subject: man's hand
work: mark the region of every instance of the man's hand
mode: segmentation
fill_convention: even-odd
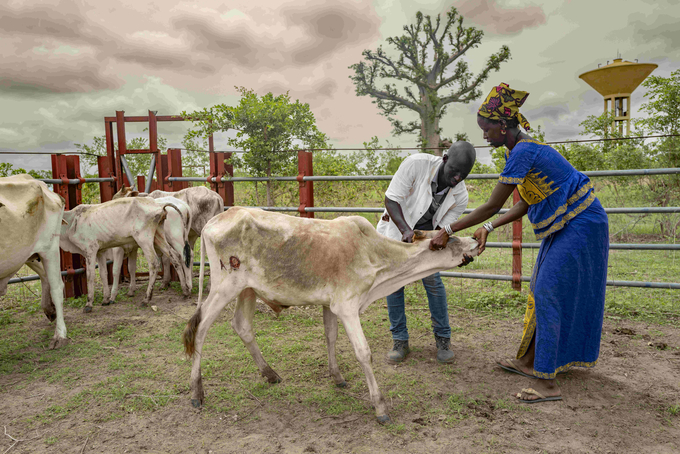
[[[446,245],[449,239],[449,236],[444,229],[440,229],[435,235],[430,242],[430,250],[434,251],[443,249]]]
[[[409,229],[402,233],[402,237],[401,241],[407,243],[413,243],[413,238],[415,234],[415,232],[411,229]]]
[[[462,267],[466,266],[474,261],[474,258],[471,256],[464,254],[463,261],[458,267]]]
[[[478,255],[481,255],[484,250],[485,250],[485,246],[489,232],[488,232],[485,228],[481,227],[477,229],[473,235],[473,239],[474,238],[478,241],[479,245]]]

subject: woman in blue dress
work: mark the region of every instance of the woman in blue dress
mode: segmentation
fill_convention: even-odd
[[[476,225],[491,218],[517,188],[522,198],[507,213],[479,228],[473,236],[480,242],[480,254],[484,249],[488,234],[494,229],[528,215],[537,238],[542,241],[531,278],[523,335],[516,359],[501,360],[498,364],[504,370],[535,379],[532,386],[515,395],[521,402],[532,403],[563,399],[555,375],[572,367],[593,367],[598,360],[603,318],[609,243],[608,217],[593,191],[593,185],[587,176],[577,170],[553,148],[537,141],[520,129],[530,130],[528,122],[518,110],[529,94],[501,84],[492,90],[478,111],[478,124],[491,147],[506,146],[506,165],[488,201],[463,218],[439,231],[429,247],[440,250],[454,232]]]

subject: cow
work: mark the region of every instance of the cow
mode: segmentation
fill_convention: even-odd
[[[153,191],[150,194],[138,192],[129,187],[124,187],[117,193],[116,197],[123,197],[146,196],[157,199],[163,197],[171,196],[186,202],[190,207],[192,214],[192,222],[188,240],[190,248],[192,260],[193,260],[193,253],[196,241],[207,222],[214,217],[224,212],[224,203],[221,197],[215,192],[203,186],[196,186],[173,192],[169,192],[157,190]],[[169,273],[164,273],[163,278],[163,286],[165,287],[169,284],[170,277]],[[163,262],[164,269],[168,269],[169,263],[165,258]]]
[[[56,321],[55,333],[49,345],[51,350],[67,344],[67,332],[63,315],[63,284],[60,271],[59,233],[65,205],[62,197],[49,190],[46,184],[26,174],[8,177],[0,178],[0,248],[3,252],[0,256],[0,297],[5,295],[9,279],[25,264],[32,268],[39,275],[42,288],[41,305],[45,314],[50,321]]]
[[[465,256],[477,256],[478,244],[474,239],[451,237],[446,247],[439,251],[430,251],[427,239],[437,232],[418,233],[419,244],[402,243],[380,235],[366,219],[356,216],[325,220],[299,218],[245,207],[234,207],[208,222],[201,235],[201,258],[198,306],[183,332],[183,340],[186,354],[193,359],[191,374],[191,400],[194,407],[201,407],[204,397],[200,366],[202,348],[209,328],[227,304],[237,299],[231,324],[250,352],[263,376],[271,383],[278,383],[282,379],[265,361],[255,340],[252,324],[257,296],[277,312],[289,306],[322,305],[330,373],[336,385],[342,387],[346,385],[337,364],[335,350],[338,318],[343,324],[365,375],[378,422],[383,424],[390,422],[385,402],[379,390],[371,365],[371,353],[360,324],[359,315],[374,301],[390,294],[406,284],[430,275],[462,264]],[[211,290],[205,302],[201,302],[205,252],[211,268]]]
[[[110,303],[106,259],[103,251],[110,248],[136,244],[141,248],[147,260],[149,268],[149,282],[143,307],[150,302],[160,262],[154,249],[169,257],[176,269],[182,269],[182,256],[170,247],[166,239],[163,227],[169,208],[180,212],[173,204],[160,205],[150,198],[124,198],[95,205],[80,205],[69,211],[64,212],[64,220],[69,224],[61,226],[60,247],[67,252],[78,253],[85,257],[88,286],[88,299],[83,312],[91,312],[94,296],[95,262],[98,262],[104,289],[104,303]],[[182,291],[189,293],[184,282]]]
[[[185,297],[189,297],[192,284],[193,254],[188,242],[188,237],[192,220],[192,213],[188,203],[173,197],[162,197],[152,200],[161,205],[171,205],[178,210],[169,210],[163,228],[168,243],[182,258],[182,268],[176,269]],[[120,278],[120,272],[123,258],[128,258],[128,270],[130,274],[130,285],[128,291],[128,295],[134,294],[136,287],[136,273],[137,247],[134,243],[120,248],[109,249],[104,255],[108,259],[113,260],[113,283],[110,300],[104,302],[104,306],[114,301],[117,295]],[[168,275],[167,284],[164,280],[161,289],[165,289],[169,285],[170,261],[164,254],[162,260],[166,266],[164,276]],[[112,197],[116,200],[125,197],[122,189]]]

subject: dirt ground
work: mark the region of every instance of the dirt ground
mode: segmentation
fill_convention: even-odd
[[[56,356],[54,361],[45,361],[45,347],[54,328],[39,311],[29,317],[27,335],[35,339],[16,368],[0,377],[0,419],[4,432],[0,446],[1,453],[356,453],[679,453],[680,445],[680,329],[608,317],[605,322],[599,364],[592,370],[577,369],[559,377],[564,401],[527,405],[515,404],[509,395],[531,385],[531,380],[498,369],[495,360],[513,355],[521,334],[521,318],[503,319],[452,306],[453,346],[457,356],[454,366],[442,366],[433,361],[435,351],[429,336],[412,337],[412,353],[404,365],[389,366],[383,358],[392,341],[384,329],[383,300],[372,304],[365,324],[380,323],[379,336],[369,337],[377,380],[389,404],[392,426],[378,426],[367,398],[366,384],[342,330],[339,337],[340,368],[352,367],[355,372],[345,375],[351,385],[346,394],[334,390],[326,368],[319,367],[319,382],[329,395],[353,399],[352,410],[332,415],[303,399],[275,399],[267,395],[253,398],[240,411],[206,407],[201,412],[190,407],[188,385],[190,363],[181,359],[177,327],[192,315],[195,305],[167,292],[156,292],[157,312],[136,307],[141,295],[108,307],[96,306],[90,315],[74,307],[66,307],[66,323],[73,336],[70,355]],[[163,372],[143,379],[162,394],[176,388],[174,397],[161,402],[158,397],[146,408],[135,407],[114,418],[110,417],[131,394],[107,401],[93,390],[88,399],[75,405],[72,397],[116,372],[112,371],[110,354],[139,358],[144,351],[125,343],[111,343],[122,325],[147,333],[170,333],[167,338],[159,337],[160,342],[171,343],[167,355],[146,349],[148,363]],[[305,372],[302,359],[309,354],[325,362],[325,344],[321,338],[305,350],[292,354],[292,368],[281,372],[273,359],[269,362],[285,380],[304,387],[305,378],[295,380],[295,371]],[[206,379],[206,402],[217,397],[218,383]],[[249,369],[244,377],[255,383],[264,383],[256,369]],[[83,359],[76,354],[88,348],[97,351]],[[409,402],[407,394],[416,392],[418,398]],[[219,343],[219,338],[209,336],[208,341]],[[70,372],[57,373],[70,365]],[[264,328],[260,320],[255,330]]]

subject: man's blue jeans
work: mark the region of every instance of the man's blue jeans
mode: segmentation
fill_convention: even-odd
[[[423,284],[427,294],[431,316],[433,330],[434,334],[440,337],[451,338],[451,331],[449,323],[446,292],[439,272],[422,279]],[[407,327],[405,311],[404,292],[404,286],[401,289],[386,297],[390,322],[390,329],[394,340],[408,340],[409,337]]]

